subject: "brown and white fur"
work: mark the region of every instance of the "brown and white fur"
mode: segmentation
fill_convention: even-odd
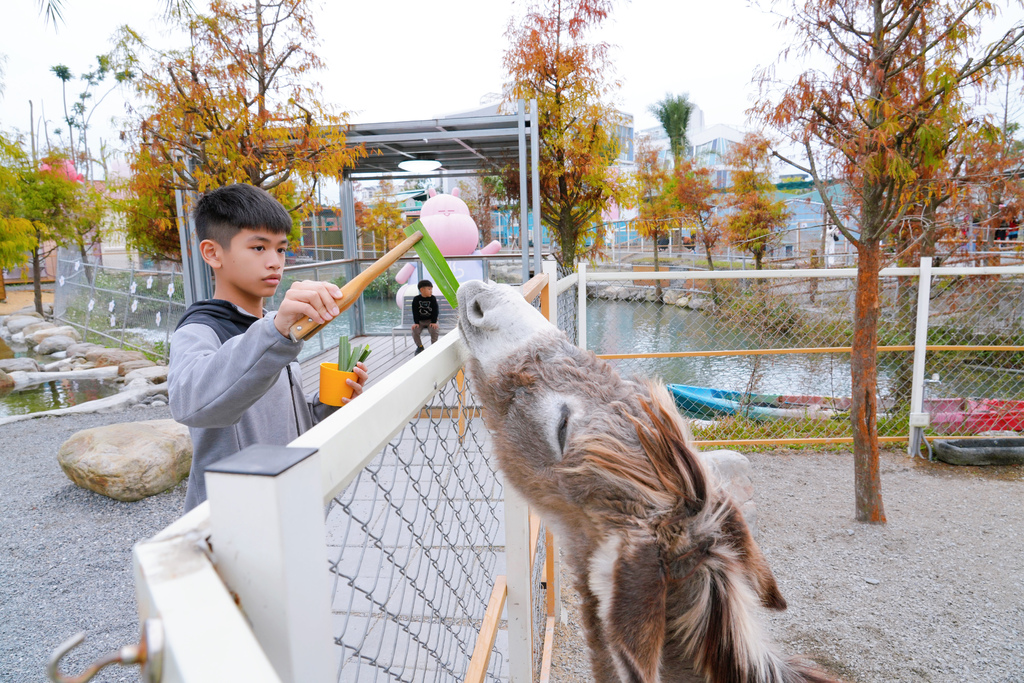
[[[763,634],[757,616],[758,604],[777,610],[787,607],[775,579],[735,503],[715,483],[685,441],[685,425],[663,385],[621,377],[610,364],[576,348],[511,287],[469,281],[459,291],[459,325],[468,351],[473,387],[483,404],[485,421],[493,436],[498,462],[507,479],[558,531],[582,601],[583,621],[597,683],[711,682],[716,683],[828,682],[833,680],[804,662],[780,655]]]

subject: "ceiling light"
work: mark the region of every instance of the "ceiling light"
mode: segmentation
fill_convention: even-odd
[[[436,170],[441,167],[441,163],[435,160],[419,159],[411,159],[400,162],[398,165],[401,170],[413,173],[429,173]]]

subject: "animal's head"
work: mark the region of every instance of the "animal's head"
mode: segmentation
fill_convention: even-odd
[[[471,255],[476,248],[479,240],[478,228],[470,214],[467,204],[459,196],[459,189],[455,187],[450,194],[439,194],[432,188],[428,191],[430,197],[421,208],[420,218],[434,242],[444,256]]]
[[[608,363],[576,347],[511,287],[468,281],[459,290],[459,325],[469,353],[474,389],[485,406],[485,420],[494,437],[501,465],[515,486],[550,511],[574,509],[672,508],[682,499],[699,506],[705,495],[704,474],[685,445],[683,424],[664,387],[623,377]]]

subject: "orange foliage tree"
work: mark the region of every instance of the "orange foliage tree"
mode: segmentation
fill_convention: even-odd
[[[742,142],[731,148],[725,162],[731,168],[732,186],[725,202],[730,211],[724,215],[724,227],[733,245],[742,250],[751,253],[755,260],[755,270],[761,270],[764,256],[777,241],[782,231],[787,225],[790,214],[784,202],[773,198],[775,187],[771,180],[771,152],[768,140],[759,134],[747,134]]]
[[[392,181],[386,178],[381,180],[377,188],[375,200],[362,215],[362,223],[358,225],[368,234],[372,236],[375,248],[380,247],[382,251],[386,251],[401,242],[405,237],[403,229],[403,212],[400,206],[393,200],[396,190]]]
[[[880,310],[879,275],[883,259],[882,244],[914,206],[933,170],[943,163],[950,141],[974,125],[961,105],[971,88],[989,88],[994,70],[1019,62],[1024,25],[1011,26],[994,44],[980,45],[980,35],[985,22],[998,14],[998,6],[986,0],[784,0],[778,4],[788,6],[783,23],[797,33],[798,41],[791,49],[821,67],[804,71],[777,96],[773,69],[761,73],[762,96],[755,110],[765,122],[788,135],[807,155],[806,163],[786,159],[812,177],[832,222],[857,249],[858,259],[851,368],[852,382],[851,418],[854,441],[856,518],[863,522],[885,523],[879,471],[877,372],[878,323]],[[844,213],[825,192],[829,173],[834,173],[846,186],[851,209]]]
[[[536,97],[539,115],[539,163],[541,216],[557,245],[556,258],[563,269],[573,269],[578,259],[596,254],[601,238],[598,229],[601,212],[613,201],[624,200],[625,192],[612,167],[619,152],[615,128],[619,115],[607,101],[619,82],[607,78],[612,70],[606,42],[588,42],[588,35],[607,19],[613,6],[612,0],[543,0],[529,4],[525,16],[511,19],[506,35],[510,43],[503,60],[508,78],[503,89],[507,104]],[[504,174],[508,193],[521,195],[517,172]]]
[[[185,48],[162,51],[149,47],[140,35],[128,27],[121,28],[116,54],[121,68],[135,73],[134,86],[146,105],[137,114],[131,134],[134,148],[130,158],[133,173],[125,189],[129,197],[125,204],[130,240],[144,250],[177,253],[173,189],[201,192],[240,181],[269,190],[296,216],[313,199],[319,178],[338,177],[360,151],[345,147],[344,116],[321,101],[320,86],[311,81],[312,74],[324,66],[313,50],[318,45],[309,0],[212,0],[207,14],[175,13],[167,19],[190,38]]]
[[[653,263],[655,272],[659,270],[659,241],[669,237],[673,226],[677,222],[671,217],[672,211],[671,202],[665,191],[668,174],[658,157],[659,151],[646,136],[638,138],[635,155],[635,169],[627,185],[630,202],[637,207],[636,228],[642,236],[652,241],[653,249]],[[656,280],[656,296],[661,297],[661,280]]]
[[[711,178],[712,170],[691,160],[683,160],[675,168],[672,177],[667,184],[665,191],[684,226],[693,230],[696,238],[704,248],[709,270],[714,270],[712,251],[720,240],[722,233],[717,214],[719,200],[721,195],[715,188]],[[713,279],[710,286],[714,287]]]

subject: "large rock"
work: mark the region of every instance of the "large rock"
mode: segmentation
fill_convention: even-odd
[[[30,304],[20,309],[14,314],[34,317],[41,320],[43,316],[36,312],[34,304]],[[46,310],[47,304],[44,302],[43,307],[44,313]]]
[[[152,365],[154,366],[140,368],[127,373],[124,376],[126,382],[131,382],[137,379],[142,379],[148,382],[157,383],[166,382],[168,373],[168,367],[161,365]]]
[[[101,367],[115,365],[120,365],[125,362],[139,360],[146,360],[145,356],[140,352],[121,349],[111,349],[99,348],[86,353],[86,359],[91,362],[97,367]]]
[[[155,363],[147,359],[135,360],[124,362],[119,364],[119,369],[118,374],[123,377],[128,375],[130,372],[141,369],[155,366]]]
[[[13,388],[16,383],[12,377],[2,370],[0,370],[0,392],[9,390]]]
[[[680,298],[685,296],[683,291],[678,290],[668,289],[663,291],[663,303],[667,305],[675,305]]]
[[[17,371],[30,372],[36,372],[40,371],[40,366],[34,359],[28,358],[12,358],[0,360],[0,370],[8,373]]]
[[[701,452],[699,455],[707,466],[712,470],[725,491],[732,497],[741,511],[755,539],[758,537],[757,523],[756,504],[754,500],[754,488],[750,476],[750,467],[749,460],[742,454],[731,450],[721,449],[711,451]]]
[[[38,344],[48,337],[59,335],[70,337],[75,341],[81,341],[80,335],[76,329],[70,326],[61,326],[59,327],[52,327],[38,330],[30,334],[25,332],[25,338],[26,342],[34,345]]]
[[[7,331],[12,335],[22,332],[23,329],[28,326],[40,322],[41,317],[35,316],[31,316],[19,313],[8,318],[6,322]]]
[[[27,326],[20,331],[28,338],[31,335],[40,330],[49,329],[56,327],[53,323],[44,320],[40,320]]]
[[[112,425],[80,431],[62,445],[58,453],[59,464],[69,478],[78,486],[121,501],[135,501],[170,489],[188,476],[192,455],[192,447],[187,428],[172,420],[153,420]]]
[[[43,339],[35,348],[35,353],[39,355],[48,355],[59,352],[65,351],[70,346],[76,343],[76,340],[71,337],[64,335],[53,335]]]
[[[77,343],[70,346],[66,349],[68,357],[78,357],[85,358],[87,353],[92,350],[102,349],[105,347],[89,342],[80,342],[82,343]]]

